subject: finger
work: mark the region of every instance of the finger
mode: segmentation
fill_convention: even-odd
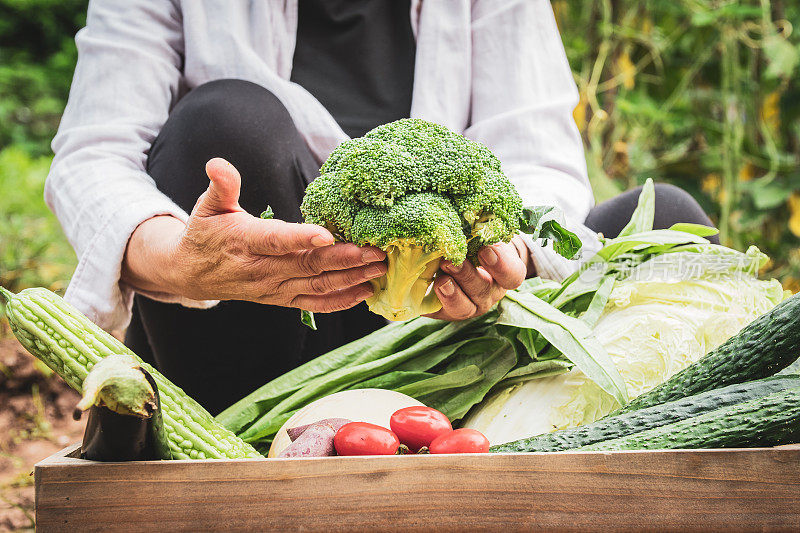
[[[352,287],[382,276],[386,273],[387,267],[384,263],[379,262],[365,266],[343,270],[325,272],[317,276],[290,279],[284,282],[283,287],[290,294],[304,294],[311,295],[316,294],[323,295]]]
[[[298,295],[291,301],[291,306],[306,310],[313,312],[326,313],[348,309],[362,302],[373,294],[373,289],[370,284],[365,283],[350,288],[323,295]]]
[[[299,252],[291,257],[299,277],[306,277],[315,276],[328,271],[343,270],[383,261],[387,255],[382,250],[372,247],[359,247],[351,243],[337,243],[332,246]]]
[[[247,241],[250,252],[257,255],[276,256],[322,247],[328,247],[334,244],[335,240],[333,236],[326,228],[313,224],[297,224],[274,219],[263,220],[254,217],[247,233]]]
[[[505,289],[515,289],[519,287],[525,279],[527,267],[520,257],[518,250],[511,243],[498,243],[491,246],[486,247],[481,250],[478,255],[482,267],[489,273],[496,283]]]
[[[434,317],[447,320],[463,320],[474,316],[477,312],[477,308],[470,298],[466,295],[453,278],[445,275],[443,276],[438,276],[434,283],[434,289],[442,304],[442,310],[436,313]]]
[[[494,285],[494,280],[490,274],[485,270],[476,268],[473,264],[468,261],[464,261],[461,265],[457,266],[449,262],[443,262],[442,269],[451,276],[452,276],[464,292],[478,307],[482,307],[484,303],[489,301]],[[490,302],[487,306],[491,306]]]
[[[210,180],[209,188],[199,197],[192,214],[204,217],[233,212],[242,210],[238,203],[241,185],[241,176],[234,166],[222,158],[213,158],[206,163],[206,172]]]

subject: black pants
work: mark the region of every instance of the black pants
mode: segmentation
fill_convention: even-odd
[[[383,326],[386,321],[368,311],[364,303],[347,311],[317,315],[318,332],[301,325],[298,310],[245,302],[223,302],[208,311],[157,302],[137,295],[134,301],[134,314],[125,343],[215,414],[273,378],[329,350]],[[241,207],[255,216],[270,204],[277,218],[293,222],[302,221],[299,209],[306,185],[318,175],[318,167],[281,102],[265,88],[240,80],[219,80],[195,88],[177,104],[150,150],[147,169],[160,190],[188,212],[208,186],[204,165],[212,157],[224,157],[242,173]],[[700,207],[687,193],[673,186],[659,185],[656,189],[656,226],[665,228],[676,222],[711,223]],[[586,225],[611,237],[625,225],[637,203],[638,192],[632,191],[596,207],[590,214]]]

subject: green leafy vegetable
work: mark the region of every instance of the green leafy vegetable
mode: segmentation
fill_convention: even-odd
[[[317,329],[314,313],[310,311],[305,310],[301,310],[300,313],[302,323],[311,329],[316,331]]]
[[[473,384],[483,379],[485,375],[481,367],[471,364],[455,370],[439,375],[435,375],[425,380],[418,381],[407,385],[395,388],[395,390],[413,397],[418,398],[441,391],[465,387]]]
[[[576,349],[575,342],[556,341],[551,327],[536,322],[542,318],[529,311],[556,308],[570,320],[583,324],[608,357],[601,366],[614,368],[624,380],[626,392],[634,398],[697,360],[785,298],[778,281],[758,281],[757,272],[767,258],[753,246],[745,253],[709,243],[702,237],[712,234],[715,229],[683,223],[668,230],[652,230],[653,190],[649,183],[643,190],[637,210],[624,236],[606,240],[604,247],[556,290],[545,290],[533,283],[541,297],[538,302],[512,292],[501,304],[500,323],[532,328],[518,332],[520,350],[527,352],[528,363],[518,363],[519,368],[540,362],[555,354],[553,361],[575,363],[576,368],[554,376],[516,383],[511,374],[465,418],[464,425],[482,431],[494,444],[589,423],[615,410],[623,403],[602,385],[604,377],[597,367],[586,372],[585,346]],[[575,333],[574,322],[555,321],[566,327],[560,330]],[[534,303],[524,310],[518,304],[523,297]]]
[[[639,196],[637,206],[630,220],[617,236],[618,238],[651,231],[653,228],[655,208],[655,190],[653,180],[648,178],[645,183]]]
[[[497,323],[537,331],[591,379],[612,396],[622,405],[628,401],[624,382],[615,366],[601,345],[594,338],[590,329],[583,321],[567,316],[531,294],[507,293],[507,297],[500,304],[501,313]]]
[[[512,369],[517,360],[516,354],[512,345],[506,339],[498,338],[495,349],[487,355],[483,354],[457,360],[456,364],[461,368],[452,368],[450,372],[462,370],[471,366],[478,366],[482,372],[481,379],[465,387],[461,387],[452,392],[448,390],[421,396],[417,398],[425,404],[442,412],[451,420],[457,420],[463,417],[472,406],[482,400],[485,395]]]
[[[271,206],[268,205],[265,210],[260,214],[260,218],[263,219],[273,219],[274,217],[274,212]]]
[[[583,247],[579,238],[573,233],[564,228],[565,223],[563,213],[553,206],[532,206],[523,208],[520,226],[520,231],[530,234],[535,238],[541,238],[545,243],[552,242],[555,251],[561,255],[569,259],[575,258]]]
[[[713,227],[690,223],[676,223],[669,228],[670,230],[693,234],[700,237],[706,237],[716,235],[720,232],[718,229]]]

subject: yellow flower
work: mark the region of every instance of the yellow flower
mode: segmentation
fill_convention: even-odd
[[[790,218],[788,224],[789,229],[795,236],[800,237],[800,191],[795,191],[790,197],[788,202],[790,213]]]
[[[652,20],[650,18],[646,17],[642,19],[641,28],[641,30],[643,34],[647,35],[651,34],[653,26]]]
[[[701,187],[702,191],[708,194],[713,197],[717,194],[721,186],[721,178],[718,174],[714,173],[710,173],[703,178],[701,183]]]
[[[586,119],[588,101],[585,92],[581,90],[579,102],[573,111],[573,118],[578,127],[579,131],[584,132],[586,128],[587,124]]]
[[[627,49],[622,52],[617,60],[616,68],[622,80],[623,86],[628,90],[632,90],[635,85],[636,68],[630,57],[628,50]]]
[[[748,162],[741,167],[739,174],[739,180],[743,182],[750,182],[755,175],[755,166]]]
[[[779,104],[780,105],[781,94],[778,90],[768,93],[762,102],[761,111],[761,118],[764,122],[773,132],[777,132],[781,124]]]

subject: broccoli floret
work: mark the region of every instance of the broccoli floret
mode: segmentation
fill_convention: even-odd
[[[397,197],[401,197],[410,191],[423,191],[425,186],[417,170],[413,156],[400,145],[374,140],[363,140],[363,142],[350,148],[346,153],[342,154],[336,167],[336,172],[340,179],[343,194],[347,197],[356,199],[367,204],[377,206],[391,206]]]
[[[359,210],[364,207],[362,203],[344,195],[341,182],[336,173],[331,172],[317,177],[307,188],[301,207],[306,222],[323,226],[340,239],[347,242],[352,241],[351,232],[354,219]]]
[[[485,146],[455,133],[442,126],[417,119],[402,119],[373,129],[362,137],[346,141],[336,148],[321,169],[321,175],[307,189],[301,210],[307,222],[325,226],[341,240],[379,247],[388,253],[388,271],[383,277],[372,282],[376,292],[367,302],[371,310],[391,320],[405,320],[440,309],[441,305],[431,287],[443,258],[460,265],[467,257],[476,262],[477,251],[484,246],[502,241],[507,242],[521,230],[525,231],[532,223],[523,218],[522,200],[513,185],[502,172],[500,162]]]
[[[377,127],[366,134],[364,138],[380,140],[385,143],[400,145],[414,156],[416,164],[416,174],[413,183],[423,183],[423,188],[413,188],[408,190],[431,190],[450,195],[473,193],[481,189],[484,183],[484,176],[487,170],[501,171],[501,163],[488,148],[451,131],[443,126],[418,119],[403,119]]]
[[[467,238],[470,244],[468,257],[475,263],[477,251],[484,246],[498,242],[508,242],[520,231],[519,218],[523,208],[522,201],[512,183],[499,171],[491,170],[485,174],[485,185],[478,193],[452,196],[453,204],[465,223]]]

